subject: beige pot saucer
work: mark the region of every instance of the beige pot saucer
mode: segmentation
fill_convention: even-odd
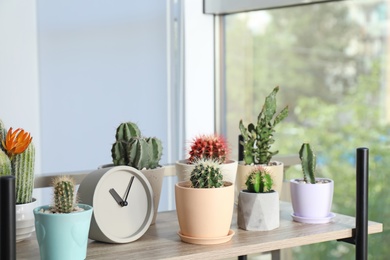
[[[230,241],[233,236],[235,233],[234,231],[230,229],[227,236],[212,238],[205,238],[191,237],[183,235],[182,235],[180,231],[177,232],[177,233],[183,242],[194,244],[205,245],[219,244],[224,243]]]

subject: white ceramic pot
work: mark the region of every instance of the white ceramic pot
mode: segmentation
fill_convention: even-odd
[[[149,182],[152,188],[153,192],[153,197],[154,215],[152,220],[151,225],[155,224],[156,219],[157,215],[160,198],[163,181],[164,177],[165,167],[157,167],[159,168],[145,170],[141,170],[141,171],[145,176]]]
[[[237,223],[239,228],[250,231],[266,231],[275,229],[279,227],[280,223],[279,200],[279,195],[277,192],[261,193],[254,193],[243,190],[244,191],[240,191],[238,199],[237,216]]]
[[[16,242],[19,242],[30,237],[33,232],[35,231],[34,216],[33,211],[37,204],[37,202],[35,198],[32,199],[34,200],[30,203],[22,204],[16,204]]]
[[[311,184],[305,183],[300,179],[294,179],[290,180],[290,184],[291,200],[294,212],[293,215],[294,220],[301,222],[310,223],[325,223],[332,217],[331,210],[333,196],[334,184],[333,180],[324,178],[316,178],[316,181],[321,183]]]

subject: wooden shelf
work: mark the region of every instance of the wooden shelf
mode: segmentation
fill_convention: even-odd
[[[238,256],[271,251],[281,249],[352,237],[352,233],[355,226],[355,218],[339,214],[329,223],[325,224],[306,224],[294,222],[290,215],[292,212],[291,204],[286,202],[281,202],[281,216],[280,227],[274,230],[265,232],[245,231],[237,228],[236,221],[236,213],[234,213],[232,227],[235,233],[231,241],[223,244],[215,245],[195,245],[182,242],[177,234],[179,228],[176,213],[175,211],[163,212],[158,213],[156,224],[151,226],[145,234],[138,240],[134,242],[126,244],[110,244],[102,243],[90,240],[88,247],[87,259],[191,259],[224,259]],[[17,243],[17,259],[39,259],[39,249],[34,233],[33,236],[27,240]],[[379,233],[383,231],[383,224],[370,221],[368,223],[368,234]]]

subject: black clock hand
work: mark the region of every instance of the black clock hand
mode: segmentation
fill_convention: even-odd
[[[123,207],[124,206],[124,202],[117,192],[116,192],[113,188],[109,190],[109,192],[113,197],[118,204]]]
[[[130,180],[127,188],[125,194],[123,201],[125,206],[127,206],[128,202],[127,204],[127,200],[129,193],[131,187],[134,179],[134,176],[132,176]]]

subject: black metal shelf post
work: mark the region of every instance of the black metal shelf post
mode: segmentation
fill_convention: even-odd
[[[339,240],[345,242],[355,245],[355,260],[367,260],[368,254],[368,248],[367,244],[368,240],[368,197],[369,159],[369,148],[362,148],[358,148],[356,154],[356,221],[355,228],[353,231],[353,236],[350,238]]]

